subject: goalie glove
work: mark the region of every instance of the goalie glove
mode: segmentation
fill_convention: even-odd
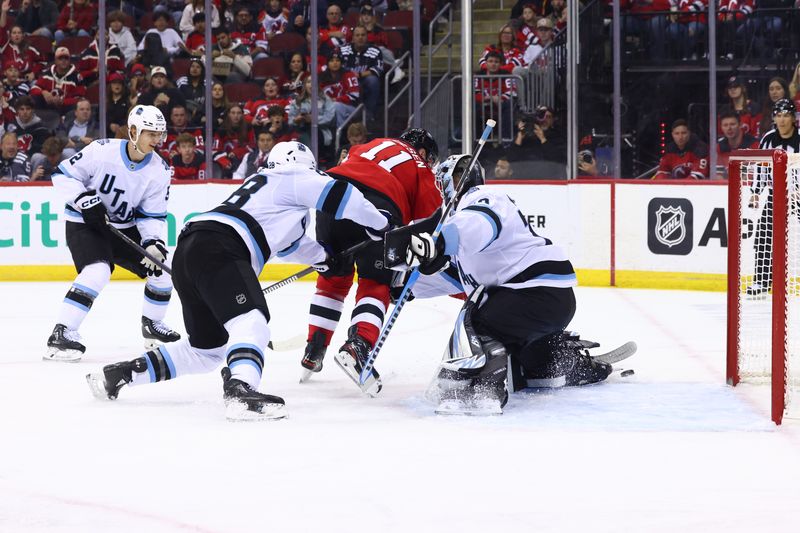
[[[422,274],[429,275],[435,274],[445,268],[449,262],[450,257],[444,254],[445,246],[445,240],[443,235],[439,235],[435,242],[432,235],[426,232],[418,234],[412,234],[409,247],[406,256],[406,261],[409,266],[414,266],[419,265],[419,270]]]
[[[74,203],[81,213],[85,223],[90,226],[100,229],[105,228],[108,220],[107,211],[101,199],[97,194],[95,190],[90,189],[75,198]]]
[[[163,264],[167,258],[168,252],[163,241],[156,239],[151,239],[143,242],[142,247],[151,255]],[[161,266],[146,256],[141,259],[141,263],[147,271],[147,276],[154,276],[158,277],[162,274],[162,270]]]
[[[388,211],[381,209],[377,209],[387,220],[387,224],[383,228],[379,229],[374,229],[369,227],[365,227],[366,232],[368,237],[374,241],[380,241],[384,239],[385,234],[391,230],[393,226],[392,223],[392,215]]]

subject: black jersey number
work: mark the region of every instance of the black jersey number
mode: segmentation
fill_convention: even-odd
[[[260,174],[249,179],[227,199],[223,203],[223,204],[240,208],[246,204],[252,195],[267,184],[267,177]]]

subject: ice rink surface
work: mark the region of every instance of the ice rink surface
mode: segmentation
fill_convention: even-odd
[[[68,283],[1,283],[0,329],[5,345],[0,356],[0,532],[318,532],[510,532],[514,531],[649,532],[800,532],[800,424],[791,420],[778,429],[769,420],[765,386],[724,386],[725,294],[716,293],[578,288],[578,312],[570,328],[610,349],[631,339],[638,343],[639,353],[620,365],[637,373],[624,379],[616,373],[600,385],[512,396],[503,416],[486,418],[437,417],[422,395],[433,374],[461,302],[450,299],[412,301],[403,311],[376,364],[384,379],[384,391],[375,399],[364,398],[328,355],[323,371],[308,384],[299,385],[301,346],[268,354],[261,390],[285,397],[290,419],[275,422],[233,423],[225,421],[219,372],[123,390],[115,403],[93,399],[83,376],[109,363],[141,354],[139,323],[143,283],[114,282],[102,292],[81,331],[88,352],[78,364],[43,362],[40,358]],[[304,333],[312,283],[296,283],[269,295],[274,340],[285,343]],[[178,302],[174,298],[167,320],[183,333]],[[335,349],[344,341],[345,323],[332,342]]]

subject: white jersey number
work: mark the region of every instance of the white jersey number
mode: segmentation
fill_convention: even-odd
[[[413,156],[403,149],[401,152],[395,155],[379,161],[377,164],[389,172],[396,166],[412,159],[413,159]],[[399,146],[395,141],[387,140],[377,145],[368,151],[359,155],[363,158],[372,161],[376,159],[379,153],[389,148]]]

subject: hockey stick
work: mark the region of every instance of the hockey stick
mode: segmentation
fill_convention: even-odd
[[[170,275],[172,274],[171,268],[167,266],[162,262],[121,231],[117,228],[110,224],[107,225],[111,232],[137,251],[150,260],[163,271]]]
[[[272,284],[263,289],[263,293],[267,294],[294,282],[295,281],[315,271],[313,267],[309,266],[293,275]],[[343,251],[339,254],[342,258],[350,256],[365,248],[371,244],[380,241],[375,241],[371,239],[367,239]]]
[[[383,327],[379,337],[359,375],[359,385],[362,389],[373,369],[374,363],[400,312],[408,300],[411,289],[420,275],[419,267],[413,268],[391,313]],[[497,121],[488,119],[484,130],[480,138],[476,149],[470,160],[467,168],[461,176],[468,176],[476,165],[480,154]],[[468,180],[462,179],[454,195],[444,208],[437,225],[432,235],[434,244],[441,233],[443,222],[454,208],[456,201]]]

